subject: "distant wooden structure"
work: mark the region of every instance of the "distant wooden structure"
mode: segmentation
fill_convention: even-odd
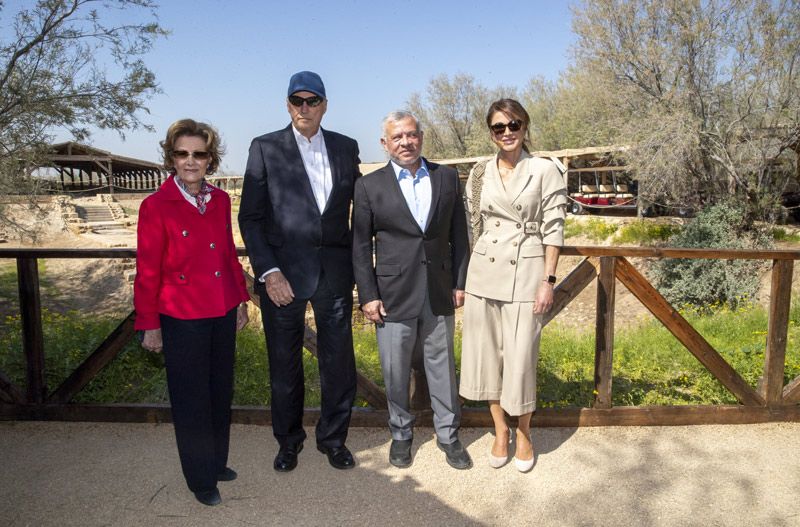
[[[160,164],[143,160],[113,154],[107,151],[75,142],[65,142],[52,145],[46,161],[39,169],[53,168],[59,172],[60,191],[69,192],[107,192],[113,194],[115,190],[129,192],[153,192],[166,178],[166,173]]]

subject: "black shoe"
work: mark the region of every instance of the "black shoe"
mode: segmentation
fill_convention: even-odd
[[[298,455],[302,450],[304,444],[301,443],[297,444],[291,444],[280,447],[274,461],[274,470],[281,472],[288,472],[296,468],[298,461]]]
[[[406,468],[412,464],[411,448],[412,444],[412,439],[404,440],[395,440],[393,439],[390,447],[389,460],[392,465],[399,468]]]
[[[217,505],[221,503],[221,497],[219,493],[218,489],[214,488],[214,489],[206,491],[202,491],[194,492],[196,499],[201,503],[208,506],[213,506]]]
[[[468,453],[461,444],[459,440],[457,440],[450,444],[442,444],[437,440],[437,447],[445,453],[447,462],[452,467],[460,470],[469,469],[472,465],[472,461]]]
[[[317,447],[319,451],[327,455],[330,464],[335,468],[344,470],[353,468],[355,465],[355,461],[351,453],[346,446],[343,445],[338,447],[330,447],[319,445]]]
[[[237,479],[238,475],[234,470],[229,467],[225,467],[225,468],[221,473],[216,476],[218,481],[228,482]]]

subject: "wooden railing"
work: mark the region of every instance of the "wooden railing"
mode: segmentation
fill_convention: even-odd
[[[800,421],[800,376],[784,386],[784,374],[794,260],[800,259],[800,251],[759,251],[602,247],[563,247],[562,255],[585,257],[556,288],[553,309],[544,317],[547,324],[587,286],[597,279],[594,398],[591,408],[540,408],[534,415],[535,426],[658,425],[717,423],[748,423],[778,421]],[[772,261],[770,301],[763,374],[758,388],[753,388],[728,363],[648,281],[632,264],[629,258],[756,259]],[[17,264],[23,347],[26,365],[26,389],[16,385],[0,370],[0,419],[21,419],[153,422],[170,420],[167,404],[77,404],[70,402],[121,350],[134,336],[133,323],[135,315],[132,311],[91,354],[56,389],[49,391],[45,383],[45,362],[37,260],[52,258],[102,259],[135,258],[135,249],[0,249],[0,259],[15,259]],[[612,407],[615,291],[617,281],[625,286],[738,401],[737,405],[635,406]],[[386,396],[380,386],[358,373],[358,393],[371,407],[354,409],[352,426],[384,426],[386,422]],[[233,420],[241,423],[270,424],[270,409],[261,407],[234,407]],[[421,423],[430,423],[430,411],[425,403],[424,375],[417,373],[414,377],[416,388],[415,406]],[[464,408],[462,419],[463,426],[491,426],[491,418],[486,409]],[[305,347],[316,355],[315,332],[306,327]],[[319,415],[318,409],[305,409],[307,424],[315,422]]]

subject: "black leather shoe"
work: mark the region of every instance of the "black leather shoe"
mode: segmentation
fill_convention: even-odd
[[[468,453],[461,444],[459,440],[457,440],[450,444],[442,444],[437,439],[437,447],[445,453],[447,462],[452,467],[460,470],[469,469],[472,465],[472,461]]]
[[[412,460],[411,451],[412,441],[411,439],[405,440],[395,440],[393,439],[390,447],[389,460],[392,465],[399,468],[406,468],[412,464]]]
[[[214,489],[206,491],[199,491],[194,493],[197,500],[201,503],[208,506],[213,506],[217,505],[221,503],[221,497],[219,493],[218,489],[214,488]]]
[[[225,467],[225,468],[221,473],[217,475],[217,480],[225,482],[232,481],[238,478],[238,474],[234,470],[229,467]]]
[[[330,447],[319,445],[317,447],[319,451],[327,455],[330,464],[335,468],[344,470],[353,468],[355,465],[355,461],[351,453],[346,446],[343,445],[338,447]]]
[[[288,472],[296,468],[298,461],[298,455],[302,450],[304,444],[300,443],[295,445],[288,445],[280,447],[279,451],[274,460],[274,470],[281,472]]]

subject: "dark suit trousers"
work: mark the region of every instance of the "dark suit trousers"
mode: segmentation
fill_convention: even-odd
[[[217,485],[217,475],[223,471],[228,460],[235,349],[235,334],[236,312],[235,307],[222,317],[188,320],[178,319],[161,314],[160,318],[162,327],[163,348],[173,420],[181,466],[189,489],[194,492],[214,489]]]
[[[356,378],[352,336],[352,295],[341,296],[333,292],[323,274],[313,296],[309,299],[295,299],[287,306],[277,307],[269,300],[264,287],[259,287],[260,300],[270,368],[272,422],[274,435],[281,446],[300,443],[307,437],[302,425],[304,402],[303,339],[305,327],[305,313],[308,302],[312,304],[317,330],[317,345],[321,395],[321,415],[316,427],[316,444],[331,447],[341,446],[345,443],[356,391]]]

